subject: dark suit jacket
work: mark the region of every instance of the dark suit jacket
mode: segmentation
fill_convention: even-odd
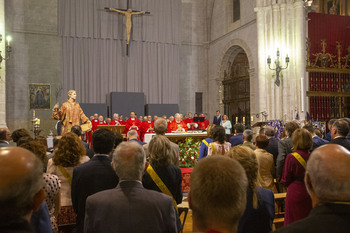
[[[267,147],[266,146],[265,150],[273,155],[274,163],[275,167],[276,166],[276,162],[278,154],[278,144],[279,140],[273,137],[272,137],[270,138],[269,139],[269,143]]]
[[[329,232],[350,233],[350,210],[349,205],[333,204],[328,203],[321,205],[317,206],[311,210],[310,214],[305,218],[277,230],[276,233],[331,233]]]
[[[232,147],[234,147],[234,146],[243,144],[243,133],[239,133],[239,134],[232,136],[229,141],[230,142]]]
[[[329,142],[317,136],[315,136],[312,138],[313,142],[313,146],[312,151],[316,149],[318,147],[328,143]]]
[[[140,141],[136,139],[132,139],[129,141],[134,141],[138,143],[142,146],[146,144],[145,142]]]
[[[282,176],[285,160],[286,156],[291,153],[293,152],[292,149],[293,145],[292,138],[288,137],[288,138],[279,141],[278,144],[278,154],[276,162],[276,176],[281,178]]]
[[[172,164],[167,165],[169,166],[163,167],[157,167],[152,165],[153,168],[157,174],[172,194],[178,205],[182,202],[182,175],[181,170],[179,167]],[[142,183],[145,188],[156,191],[161,192],[161,191],[158,187],[154,182],[148,172],[146,172],[143,177]]]
[[[328,132],[325,137],[325,140],[330,141],[331,141],[331,132]]]
[[[327,144],[336,144],[340,145],[344,147],[348,150],[350,150],[350,140],[347,139],[343,137],[339,138],[341,137],[334,139],[333,139]]]
[[[115,172],[111,166],[111,159],[104,155],[95,155],[92,159],[85,163],[78,166],[73,169],[72,185],[71,190],[72,202],[74,210],[77,215],[77,232],[83,232],[85,211],[85,202],[87,197],[91,195],[104,190],[109,189],[115,188],[117,185],[119,180]]]
[[[95,233],[100,232],[106,233],[129,232],[146,233],[169,232],[173,233],[178,232],[177,225],[178,215],[173,205],[172,198],[164,194],[151,190],[145,189],[140,182],[134,181],[124,181],[119,183],[115,189],[107,190],[97,193],[87,198],[86,204],[85,225],[85,233]]]
[[[220,115],[218,119],[216,115],[215,117],[214,115],[213,124],[218,125],[220,125],[222,120],[222,116]]]

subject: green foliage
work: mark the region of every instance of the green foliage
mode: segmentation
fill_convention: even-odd
[[[180,142],[178,143],[179,147],[179,166],[182,167],[194,167],[197,162],[198,162],[198,158],[200,147],[201,142],[199,141],[194,141],[193,138],[189,137],[187,138],[186,138],[185,142]]]

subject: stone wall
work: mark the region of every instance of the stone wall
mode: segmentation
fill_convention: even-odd
[[[57,31],[57,1],[35,0],[5,0],[5,9],[6,33],[13,35],[11,59],[6,64],[7,74],[6,87],[6,118],[8,127],[12,130],[22,128],[31,129],[32,112],[29,108],[28,91],[28,83],[51,83],[51,108],[56,102],[55,92],[61,85],[60,77],[61,67],[61,40],[58,36]],[[36,110],[36,116],[41,119],[41,127],[43,131],[41,135],[45,136],[54,128],[56,121],[50,119],[51,109],[48,110]]]

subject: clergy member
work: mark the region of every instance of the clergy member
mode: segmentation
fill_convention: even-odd
[[[98,113],[95,113],[93,117],[93,120],[91,121],[92,125],[92,131],[96,131],[97,130],[97,126],[99,121],[98,120]]]
[[[142,142],[145,134],[154,133],[154,122],[152,122],[152,118],[151,115],[148,115],[146,121],[143,121],[141,124],[141,140]]]
[[[172,131],[181,132],[186,132],[188,129],[187,125],[181,120],[181,117],[179,113],[176,113],[175,116],[175,120],[169,125],[168,132],[171,133]]]
[[[206,130],[209,125],[209,120],[205,118],[204,118],[204,122],[200,122],[198,123],[199,125],[199,129]],[[206,116],[202,113],[201,115],[200,113],[200,117],[205,117]]]
[[[188,114],[188,118],[183,121],[186,123],[186,124],[189,130],[193,130],[198,128],[198,124],[195,122],[194,121],[193,116],[192,118],[192,114],[190,111]]]
[[[98,125],[107,125],[107,123],[105,123],[104,118],[101,114],[98,118]]]
[[[141,126],[141,122],[136,118],[135,112],[131,112],[130,114],[130,118],[126,121],[126,126],[124,132],[124,133],[128,134],[126,133],[131,130],[136,130],[138,133],[140,137]]]
[[[126,125],[126,121],[123,120],[123,115],[120,115],[119,118],[119,123],[122,125]]]

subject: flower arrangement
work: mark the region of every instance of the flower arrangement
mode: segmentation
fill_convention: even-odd
[[[194,167],[195,165],[198,161],[198,156],[201,142],[199,141],[194,141],[193,138],[189,137],[183,142],[180,142],[178,143],[179,147],[179,166],[182,167]]]

